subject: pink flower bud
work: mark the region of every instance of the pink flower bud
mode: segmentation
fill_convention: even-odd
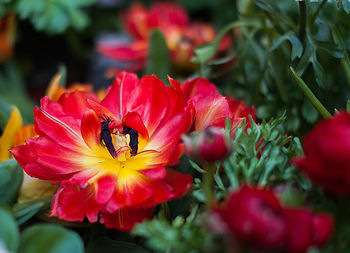
[[[225,135],[225,130],[220,128],[214,127],[208,127],[203,131],[198,133],[194,133],[190,136],[184,136],[182,137],[185,143],[186,151],[187,154],[199,160],[204,160],[208,162],[213,162],[217,161],[222,160],[228,157],[233,151],[232,140]]]

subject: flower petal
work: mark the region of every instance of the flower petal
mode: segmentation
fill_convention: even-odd
[[[9,150],[13,145],[15,137],[16,132],[18,132],[22,127],[22,118],[20,113],[16,106],[12,106],[12,111],[8,122],[5,128],[3,133],[0,138],[0,162],[5,160],[10,159],[10,154]]]
[[[82,91],[75,91],[71,92],[67,92],[61,95],[61,96],[58,102],[62,107],[65,113],[77,119],[81,119],[85,110],[87,109],[88,105],[87,99],[99,102],[99,100],[96,95],[90,92]]]
[[[84,113],[81,124],[81,133],[84,140],[87,145],[91,148],[93,148],[100,143],[101,128],[101,124],[99,119],[96,114],[93,110],[87,109]]]
[[[105,212],[101,213],[102,224],[103,222],[107,228],[112,228],[124,231],[129,231],[137,224],[142,222],[143,220],[151,218],[153,214],[154,208],[141,209],[137,208],[124,208],[112,213]]]
[[[96,222],[98,218],[98,214],[102,206],[95,201],[96,197],[94,192],[93,187],[90,186],[84,189],[80,188],[77,184],[63,183],[59,188],[52,201],[51,206],[51,216],[57,216],[61,219],[69,221],[83,221],[86,216],[90,222]]]

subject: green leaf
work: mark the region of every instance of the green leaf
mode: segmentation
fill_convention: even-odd
[[[332,43],[327,42],[323,42],[317,41],[315,43],[318,49],[324,50],[326,52],[336,58],[344,58],[346,53],[345,52],[343,48],[341,46],[332,44]]]
[[[49,196],[45,196],[40,198],[24,202],[15,204],[13,208],[13,212],[16,219],[19,225],[21,225],[32,217],[39,212],[42,212],[49,209],[51,203],[52,197],[50,194]]]
[[[170,72],[170,62],[169,53],[164,36],[160,30],[156,29],[152,31],[150,38],[150,43],[148,54],[148,60],[146,70],[146,74],[149,75],[154,74],[166,83],[167,83],[167,76]]]
[[[36,0],[19,0],[16,6],[20,18],[25,19],[29,18],[37,30],[43,30],[52,33],[61,33],[65,31],[70,26],[76,29],[80,29],[85,28],[88,23],[88,18],[86,14],[79,9],[90,5],[95,1],[91,0],[76,0],[72,1],[64,0],[52,0],[48,1]]]
[[[18,191],[21,185],[23,176],[23,171],[21,167],[20,167],[15,159],[11,159],[0,163],[0,203],[11,205],[13,204],[17,197]]]
[[[299,39],[295,34],[294,32],[289,32],[276,40],[272,45],[269,50],[271,52],[279,47],[283,42],[288,41],[291,43],[292,47],[291,60],[293,61],[296,57],[300,58],[302,56],[303,50],[303,46]]]
[[[261,9],[267,12],[272,16],[275,17],[276,21],[281,22],[289,26],[295,30],[297,29],[297,27],[293,20],[288,17],[290,16],[287,15],[277,6],[276,1],[272,0],[273,1],[265,0],[256,0],[256,5]]]
[[[346,104],[346,110],[349,114],[350,112],[350,101],[348,100]]]
[[[260,25],[257,22],[253,21],[239,21],[228,24],[225,27],[221,29],[217,37],[213,42],[197,47],[194,51],[194,55],[192,59],[191,58],[191,62],[199,64],[203,64],[207,63],[208,60],[215,56],[218,46],[220,42],[223,38],[226,33],[233,29],[237,27],[248,26],[256,26]]]
[[[302,76],[308,65],[311,63],[313,68],[316,81],[319,86],[324,87],[326,86],[326,77],[325,72],[321,64],[319,63],[316,52],[318,42],[316,42],[312,39],[311,34],[308,33],[307,36],[306,43],[306,47],[303,55],[298,64],[296,68],[296,73],[297,71],[298,75]]]
[[[60,253],[65,252],[84,253],[84,248],[83,243],[80,237],[77,233],[64,228],[58,225],[50,224],[41,224],[39,225],[35,225],[25,229],[21,235],[21,241],[19,251],[19,253]]]
[[[304,119],[308,122],[312,124],[316,122],[318,118],[318,113],[317,111],[312,105],[309,101],[304,101],[304,102],[302,106],[302,115]]]
[[[5,247],[8,251],[12,253],[17,252],[17,250],[19,242],[19,231],[16,223],[12,215],[6,210],[2,208],[0,208],[0,225],[1,223],[0,229],[0,251],[3,252],[7,252],[1,250],[2,247]]]
[[[89,253],[107,253],[111,252],[126,253],[149,253],[151,252],[134,243],[132,243],[121,241],[116,241],[111,239],[107,237],[101,237],[96,239],[89,242],[86,252]]]
[[[183,217],[179,216],[171,223],[165,220],[154,219],[150,221],[143,222],[142,224],[138,225],[133,229],[132,234],[146,238],[146,242],[148,246],[158,251],[163,252],[174,252],[178,253],[197,252],[205,252],[208,234],[204,231],[203,227],[197,226],[191,221],[195,218],[190,215],[188,219],[185,220]]]
[[[350,12],[350,2],[347,0],[336,0],[337,2],[337,6],[338,8],[342,8],[343,10],[349,14]]]
[[[342,68],[344,72],[348,85],[349,87],[350,85],[350,59],[348,53],[347,53],[345,44],[343,40],[343,37],[338,29],[334,26],[331,27],[332,35],[333,39],[335,43],[341,47],[343,51],[345,56],[340,60],[341,62]]]

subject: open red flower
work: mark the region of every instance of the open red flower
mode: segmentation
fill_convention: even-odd
[[[199,22],[191,24],[187,12],[180,6],[176,4],[159,2],[154,4],[149,10],[139,3],[134,4],[123,16],[122,21],[125,30],[129,33],[133,40],[129,43],[122,42],[118,44],[102,43],[98,44],[98,51],[107,57],[131,64],[126,68],[130,71],[135,71],[141,69],[145,66],[149,43],[148,39],[153,29],[159,29],[164,34],[167,46],[169,48],[172,62],[178,65],[191,65],[190,60],[196,47],[212,41],[216,38],[216,32],[211,25]],[[228,48],[230,44],[230,39],[226,36],[218,48],[222,50]]]
[[[303,146],[305,154],[303,157],[296,158],[294,162],[313,182],[319,185],[328,191],[341,195],[350,195],[350,190],[349,186],[350,182],[350,128],[350,114],[344,112],[340,112],[330,119],[326,119],[317,124],[315,128],[309,133],[308,133],[303,142]]]
[[[180,140],[180,136],[189,129],[193,119],[193,105],[187,105],[181,91],[174,87],[166,87],[163,82],[154,76],[145,76],[140,80],[133,74],[124,72],[119,74],[114,83],[109,89],[105,98],[100,102],[93,93],[79,91],[63,94],[57,102],[52,102],[46,97],[41,100],[41,108],[34,108],[35,127],[39,137],[27,140],[25,145],[16,147],[11,151],[19,163],[30,176],[61,183],[52,203],[52,215],[71,221],[82,221],[86,216],[90,222],[96,222],[100,213],[101,220],[106,226],[129,231],[137,223],[150,216],[155,205],[184,195],[189,189],[192,183],[192,176],[172,170],[168,167],[177,163],[183,152],[184,147]]]
[[[243,244],[256,249],[272,251],[295,253],[305,253],[312,246],[320,247],[330,238],[333,228],[333,220],[331,216],[324,213],[316,214],[304,208],[290,208],[282,207],[278,199],[271,190],[265,189],[260,189],[247,186],[243,187],[229,195],[225,204],[218,207],[213,211],[213,215],[219,214],[219,224],[221,233],[227,233],[235,239],[239,244]],[[215,231],[215,224],[211,224],[211,225]]]
[[[239,126],[245,117],[248,127],[250,127],[250,123],[249,114],[255,121],[256,119],[254,107],[247,107],[243,100],[237,100],[232,97],[226,97],[219,94],[217,89],[214,84],[210,83],[210,81],[204,78],[199,77],[187,80],[180,86],[187,100],[195,105],[196,115],[194,126],[194,131],[201,131],[210,126],[214,126],[224,128],[226,118],[230,119],[232,124],[231,125],[233,131],[236,125]]]

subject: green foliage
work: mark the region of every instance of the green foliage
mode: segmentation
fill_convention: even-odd
[[[6,210],[2,208],[0,208],[0,225],[1,223],[0,230],[0,248],[1,252],[8,252],[13,253],[17,252],[17,250],[19,242],[19,231],[16,223],[12,215]],[[3,248],[7,249],[4,251]]]
[[[66,229],[60,226],[51,224],[38,224],[30,227],[24,230],[21,235],[21,241],[19,249],[19,253],[54,253],[71,252],[80,253],[84,252],[84,248],[83,243],[81,239],[78,234],[72,231]]]
[[[25,19],[29,18],[37,30],[44,30],[48,31],[52,33],[60,33],[66,30],[70,26],[78,30],[84,28],[88,23],[88,18],[80,8],[87,6],[93,3],[93,0],[77,0],[73,1],[67,0],[51,0],[47,1],[43,0],[18,0],[17,6],[17,10],[20,18]]]
[[[208,234],[198,222],[197,212],[197,208],[194,208],[190,216],[189,215],[186,219],[181,216],[179,216],[171,223],[163,219],[153,219],[153,220],[144,222],[133,229],[132,233],[137,236],[141,236],[145,238],[148,246],[158,252],[198,253],[203,252],[223,252],[221,248],[217,248],[223,246],[222,242],[218,244],[214,245],[213,242],[215,239],[212,235]]]
[[[44,31],[51,33],[62,33],[70,27],[80,30],[86,27],[89,22],[88,17],[81,8],[91,5],[96,1],[94,0],[76,0],[72,1],[68,0],[4,0],[0,1],[4,4],[4,9],[2,15],[8,12],[16,12],[21,19],[29,19],[37,30]]]
[[[288,1],[258,0],[256,1],[237,1],[239,18],[223,28],[214,42],[198,48],[195,51],[194,62],[201,64],[201,75],[214,78],[213,71],[216,66],[211,65],[212,57],[217,53],[217,45],[222,35],[233,29],[240,28],[240,35],[234,39],[235,51],[235,56],[238,60],[236,65],[226,72],[226,76],[221,75],[219,80],[222,88],[228,93],[245,100],[249,105],[255,105],[258,118],[267,118],[276,117],[286,111],[288,117],[282,125],[286,132],[291,132],[298,135],[304,134],[318,119],[316,111],[312,109],[301,92],[295,88],[287,66],[293,66],[309,87],[328,109],[343,108],[344,104],[338,102],[346,100],[349,93],[343,89],[348,85],[343,82],[344,78],[350,84],[350,67],[347,52],[344,41],[348,40],[349,17],[342,12],[337,11],[335,4],[324,1],[313,2],[305,1],[305,12],[298,1]],[[339,61],[343,68],[343,73],[337,68]],[[233,73],[230,77],[229,73]]]
[[[33,111],[34,105],[33,101],[29,98],[21,73],[17,67],[14,62],[9,62],[0,66],[0,121],[2,128],[6,123],[11,110],[9,110],[11,104],[15,104],[20,111],[25,123],[33,122]]]
[[[13,212],[18,224],[20,225],[24,223],[35,215],[40,212],[43,212],[49,209],[51,204],[52,197],[53,196],[49,195],[43,197],[23,202],[15,204],[13,207]]]
[[[170,58],[169,53],[164,36],[160,30],[154,29],[150,36],[150,45],[148,53],[148,59],[146,68],[145,73],[149,75],[154,74],[166,83],[168,83],[167,76],[170,72]]]
[[[243,183],[264,186],[272,186],[284,183],[298,183],[306,185],[305,180],[294,167],[290,163],[292,158],[303,153],[300,142],[298,138],[289,136],[282,134],[279,128],[285,119],[285,115],[277,119],[272,119],[268,122],[264,121],[259,125],[251,120],[251,128],[246,129],[246,123],[243,123],[241,127],[236,127],[235,139],[233,140],[235,149],[231,156],[224,161],[217,163],[217,171],[214,177],[216,182],[217,198],[220,199],[225,197],[227,191],[234,190]],[[201,180],[196,179],[193,194],[200,202],[204,202]],[[192,162],[192,166],[200,172],[204,172],[200,167]],[[226,129],[231,129],[228,125]]]
[[[16,160],[12,159],[11,159],[0,163],[0,196],[1,196],[0,200],[0,204],[4,204],[11,205],[13,204],[17,197],[17,194],[22,182],[23,173],[22,169],[18,164]]]
[[[350,2],[347,0],[336,0],[336,3],[338,8],[342,8],[346,13],[350,13]]]

